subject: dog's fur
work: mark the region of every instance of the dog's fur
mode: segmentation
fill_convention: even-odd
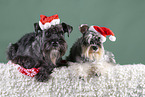
[[[35,23],[34,26],[35,32],[29,33],[23,36],[19,41],[14,44],[12,44],[10,45],[8,50],[7,55],[8,60],[10,60],[14,63],[18,64],[28,69],[33,68],[39,68],[40,72],[35,76],[38,81],[47,81],[50,77],[50,75],[55,67],[59,67],[61,64],[60,62],[67,49],[67,44],[64,37],[64,33],[67,32],[69,37],[69,33],[72,31],[73,27],[65,23],[58,24],[50,27],[49,29],[45,30],[42,31],[40,28],[38,23]]]
[[[81,78],[86,78],[87,76],[98,75],[103,74],[109,67],[113,66],[115,62],[114,57],[114,55],[110,52],[104,50],[103,44],[100,40],[101,38],[95,32],[89,31],[89,26],[87,24],[83,24],[79,27],[81,34],[82,32],[82,37],[81,37],[75,42],[70,51],[70,53],[68,57],[67,58],[68,61],[70,61],[70,65],[74,71],[75,76],[79,76]],[[76,63],[71,63],[74,62]]]
[[[72,47],[70,51],[70,55],[67,58],[68,61],[75,62],[79,62],[83,63],[84,62],[97,61],[101,60],[103,55],[104,55],[104,50],[103,45],[100,41],[100,37],[97,37],[99,36],[95,33],[88,30],[89,28],[89,26],[85,24],[85,25],[79,27],[81,34],[82,32],[82,37],[77,40]]]

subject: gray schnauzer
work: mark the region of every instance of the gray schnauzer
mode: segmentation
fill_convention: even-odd
[[[65,32],[67,32],[69,37],[69,33],[73,30],[72,26],[69,25],[65,23],[58,24],[50,27],[49,29],[45,30],[42,31],[40,28],[38,23],[34,23],[35,33],[29,33],[23,36],[19,41],[14,44],[11,44],[7,52],[7,57],[9,61],[10,59],[13,63],[18,64],[23,67],[27,69],[34,68],[39,68],[39,70],[40,72],[35,76],[36,80],[41,81],[41,82],[46,81],[50,78],[50,74],[51,74],[53,69],[62,65],[61,63],[62,57],[65,53],[67,49],[67,44],[64,37]]]
[[[69,56],[66,58],[69,62],[69,64],[73,70],[72,69],[72,74],[79,77],[79,78],[83,79],[88,77],[89,76],[98,76],[105,73],[108,69],[116,64],[114,57],[114,56],[111,52],[107,51],[104,50],[103,43],[100,36],[97,33],[90,30],[89,31],[89,26],[86,24],[81,24],[83,25],[79,26],[79,29],[82,34],[82,37],[81,37],[76,41],[72,47],[71,47]]]
[[[104,52],[103,44],[100,40],[100,36],[99,38],[98,35],[95,33],[91,31],[89,31],[89,26],[86,24],[84,24],[79,27],[81,34],[82,32],[82,37],[77,40],[72,47],[70,51],[70,55],[67,58],[68,61],[75,62],[83,63],[86,62],[90,62],[98,60],[101,60],[103,56]]]

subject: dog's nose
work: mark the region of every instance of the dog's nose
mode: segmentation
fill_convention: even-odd
[[[52,43],[53,46],[58,46],[58,42],[54,41]]]
[[[92,46],[93,50],[97,51],[96,50],[99,48],[96,46]]]

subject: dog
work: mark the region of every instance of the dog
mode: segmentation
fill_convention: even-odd
[[[65,40],[65,36],[64,36],[67,31],[68,35],[72,32],[73,28],[73,27],[65,23],[64,23],[53,25],[48,29],[44,30],[41,30],[39,25],[38,23],[34,23],[34,26],[35,32],[29,33],[23,36],[19,41],[15,43],[10,45],[7,52],[7,59],[12,61],[13,63],[18,64],[23,67],[27,69],[35,68],[39,68],[39,72],[35,77],[37,81],[43,82],[47,81],[50,77],[51,72],[52,74],[53,69],[60,66],[61,65],[60,61],[62,60],[62,57],[65,53],[67,49],[67,44]]]
[[[116,64],[114,57],[114,56],[111,52],[107,51],[104,50],[104,48],[103,44],[102,39],[98,34],[93,31],[89,30],[90,27],[86,24],[81,24],[83,25],[79,26],[79,29],[82,34],[82,38],[81,36],[73,45],[70,50],[70,54],[65,58],[69,61],[69,64],[73,70],[72,71],[75,76],[79,76],[81,78],[86,78],[88,76],[104,74],[102,73],[106,72],[107,68],[114,66],[114,64]]]
[[[82,34],[82,37],[81,37],[76,41],[72,47],[71,46],[69,57],[68,55],[67,60],[73,62],[77,62],[81,63],[88,62],[98,61],[101,60],[104,54],[104,49],[103,44],[100,40],[100,36],[99,38],[98,35],[96,33],[89,31],[89,26],[86,24],[84,24],[80,26],[79,29]]]

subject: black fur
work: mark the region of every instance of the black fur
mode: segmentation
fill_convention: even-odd
[[[10,45],[8,50],[7,55],[8,60],[10,60],[14,63],[18,64],[28,69],[33,68],[40,68],[40,72],[35,76],[37,80],[43,82],[43,81],[47,81],[50,77],[50,75],[55,67],[59,67],[59,64],[62,59],[62,57],[65,53],[67,49],[67,44],[64,38],[64,33],[67,32],[68,34],[72,31],[72,27],[71,26],[64,23],[58,24],[54,26],[51,26],[49,29],[42,31],[39,26],[38,23],[35,23],[34,26],[35,32],[29,33],[23,36],[19,41],[14,44],[12,44]],[[60,65],[62,65],[61,63]]]

